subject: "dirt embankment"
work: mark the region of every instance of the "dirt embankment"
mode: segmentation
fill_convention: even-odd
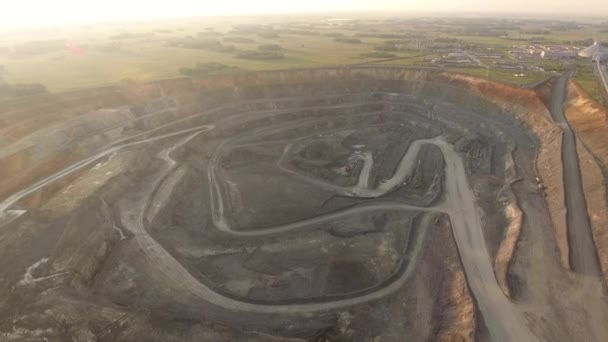
[[[429,273],[437,274],[436,270],[445,268],[442,274],[452,279],[439,281],[437,297],[437,302],[434,314],[437,318],[437,322],[442,323],[434,328],[433,334],[430,338],[437,341],[459,341],[468,342],[476,340],[476,333],[481,322],[468,286],[461,262],[458,258],[455,243],[450,233],[449,221],[445,218],[442,223],[443,227],[435,232],[437,236],[432,249],[437,255],[427,257],[426,261],[434,263]],[[428,283],[435,283],[439,278],[435,276],[430,278]]]
[[[541,147],[537,161],[537,168],[539,177],[545,187],[546,198],[556,236],[557,245],[560,253],[562,265],[570,270],[570,261],[568,235],[568,230],[566,218],[566,211],[563,179],[562,146],[563,134],[561,129],[554,123],[549,111],[551,100],[552,89],[555,83],[556,79],[552,79],[535,89],[539,99],[546,108],[542,116],[535,117],[529,116],[528,125],[541,139]]]
[[[543,101],[535,90],[494,82],[487,80],[468,76],[444,73],[443,75],[453,84],[467,87],[483,96],[508,109],[516,109],[518,113],[522,111],[527,112],[532,112],[550,117],[548,110]]]
[[[608,109],[589,98],[575,83],[571,82],[569,86],[568,96],[566,106],[566,115],[570,124],[575,131],[578,137],[605,165],[608,164],[608,125]]]
[[[588,211],[592,226],[593,235],[605,283],[608,283],[608,231],[606,227],[608,220],[608,194],[606,180],[608,173],[608,109],[592,100],[574,83],[570,83],[566,107],[566,116],[577,136],[578,143],[577,147],[583,180],[583,187],[587,201]]]

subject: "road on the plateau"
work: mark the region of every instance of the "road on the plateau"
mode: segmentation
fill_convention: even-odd
[[[562,148],[563,177],[565,201],[567,213],[567,223],[569,250],[569,258],[570,266],[574,271],[592,275],[600,275],[600,269],[596,250],[592,235],[591,225],[587,209],[586,199],[584,195],[582,180],[578,157],[576,136],[565,116],[564,105],[567,93],[569,74],[563,74],[558,79],[552,90],[551,112],[553,119],[561,129],[563,133]]]
[[[229,138],[217,148],[208,168],[214,221],[222,232],[243,237],[268,235],[309,228],[323,221],[372,210],[397,210],[443,212],[449,214],[454,235],[469,285],[493,341],[536,341],[522,315],[504,295],[497,283],[490,256],[487,249],[474,194],[468,182],[462,159],[451,144],[439,137],[414,141],[402,159],[393,177],[374,189],[369,188],[369,182],[360,179],[356,188],[340,187],[305,176],[299,175],[319,187],[356,198],[361,197],[378,197],[403,183],[413,170],[412,166],[422,144],[436,145],[441,151],[445,160],[446,186],[446,201],[435,208],[414,207],[397,202],[378,202],[345,209],[299,222],[254,231],[234,230],[224,218],[222,192],[216,172],[216,168],[221,148],[226,145]],[[175,258],[146,231],[146,214],[155,191],[166,177],[176,168],[176,163],[169,154],[202,132],[214,128],[214,126],[201,126],[110,148],[71,166],[13,195],[0,204],[0,215],[25,196],[101,158],[126,147],[188,133],[192,133],[172,146],[161,151],[158,156],[167,164],[153,176],[154,181],[148,182],[135,192],[126,196],[121,206],[129,209],[121,211],[120,216],[123,227],[129,230],[159,277],[176,290],[186,291],[210,303],[236,312],[284,314],[291,313],[299,314],[338,309],[382,298],[401,289],[415,269],[415,263],[411,263],[399,278],[374,292],[354,297],[317,303],[272,304],[257,304],[239,300],[222,295],[197,279]],[[364,159],[370,169],[374,159],[370,156]],[[418,242],[414,248],[421,249],[423,244]],[[368,177],[367,170],[362,177]]]

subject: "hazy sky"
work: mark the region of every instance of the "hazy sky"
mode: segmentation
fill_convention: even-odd
[[[306,0],[302,1],[282,0],[145,0],[3,0],[0,9],[0,25],[9,26],[29,26],[33,24],[67,24],[84,22],[165,17],[244,14],[265,14],[335,11],[408,11],[425,12],[430,11],[453,12],[487,12],[584,14],[597,16],[608,14],[608,0],[396,0]]]

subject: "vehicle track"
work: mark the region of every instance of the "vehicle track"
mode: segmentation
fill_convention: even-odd
[[[407,281],[415,269],[415,263],[409,264],[403,274],[392,282],[378,291],[355,297],[328,302],[272,305],[256,304],[234,299],[223,295],[215,291],[192,276],[186,268],[158,243],[146,230],[144,220],[149,201],[155,190],[161,182],[175,167],[176,163],[170,156],[171,152],[185,143],[194,136],[191,136],[162,151],[157,156],[167,162],[167,166],[155,176],[156,181],[147,183],[146,187],[136,194],[132,194],[126,202],[121,203],[120,207],[129,208],[120,212],[120,220],[123,226],[134,234],[134,239],[152,266],[158,269],[158,274],[162,274],[163,279],[176,290],[187,291],[206,301],[226,309],[252,313],[293,313],[297,314],[338,309],[382,298],[400,289]],[[407,210],[419,210],[420,208],[395,204],[377,204],[368,209],[361,207],[346,210],[342,213],[335,213],[316,218],[305,224],[300,223],[287,229],[292,230],[305,227],[315,223],[354,213],[380,209]],[[264,234],[276,234],[285,231],[281,227],[259,232],[255,235]],[[423,241],[419,241],[414,247],[414,255],[418,255]],[[232,232],[236,235],[248,236],[246,232]],[[426,208],[422,208],[423,211],[431,211]]]
[[[597,253],[593,239],[591,225],[587,209],[586,199],[584,194],[577,150],[576,136],[569,124],[564,113],[564,104],[567,92],[567,85],[569,74],[565,74],[559,77],[552,90],[551,112],[553,119],[561,129],[563,133],[562,148],[563,177],[568,233],[569,257],[570,267],[575,271],[599,276],[600,270]]]
[[[455,151],[453,146],[439,137],[433,139],[416,140],[403,157],[396,172],[390,180],[373,189],[363,188],[364,182],[360,182],[357,189],[337,187],[329,183],[318,181],[305,175],[299,175],[317,186],[353,197],[377,197],[398,186],[413,170],[412,163],[422,145],[429,144],[439,147],[445,160],[446,186],[446,201],[442,206],[431,208],[414,207],[398,203],[376,203],[354,207],[294,223],[252,231],[237,231],[232,229],[223,215],[223,203],[221,189],[215,173],[219,152],[230,139],[225,139],[216,150],[215,156],[211,159],[208,172],[211,183],[210,194],[214,208],[214,220],[221,231],[238,236],[262,236],[298,230],[326,220],[373,210],[396,210],[444,212],[450,216],[453,233],[468,282],[493,341],[531,341],[535,340],[521,314],[504,295],[498,285],[487,249],[483,229],[475,201],[475,197],[469,185],[461,156]],[[13,195],[0,204],[1,214],[20,199],[62,177],[88,165],[98,159],[123,148],[182,134],[196,132],[163,150],[157,155],[167,163],[157,174],[154,181],[147,183],[135,193],[128,196],[122,206],[129,210],[121,210],[120,217],[122,226],[134,234],[134,239],[147,259],[166,283],[176,290],[185,291],[217,306],[238,312],[280,314],[299,314],[333,310],[383,298],[399,290],[406,282],[415,269],[415,262],[411,263],[401,277],[377,291],[360,296],[327,302],[271,305],[255,304],[229,298],[215,291],[197,279],[147,232],[145,225],[146,212],[153,195],[164,178],[176,167],[176,163],[170,156],[171,152],[185,144],[201,132],[215,127],[206,125],[112,147],[73,165]],[[420,243],[414,246],[414,256],[422,248]]]
[[[375,189],[361,189],[359,185],[352,187],[341,187],[286,168],[283,164],[292,144],[287,145],[278,163],[279,168],[295,175],[317,186],[342,195],[357,198],[376,198],[400,185],[413,170],[414,161],[422,145],[427,144],[434,145],[440,148],[446,162],[446,189],[447,199],[445,204],[452,223],[453,234],[456,241],[467,279],[491,335],[495,341],[532,341],[537,340],[529,329],[522,315],[506,297],[498,285],[491,260],[487,250],[483,229],[475,203],[475,197],[468,183],[464,165],[461,158],[454,150],[452,145],[439,137],[434,139],[422,139],[414,141],[402,159],[393,177],[380,185]],[[217,203],[214,207],[214,220],[218,228],[224,232],[239,236],[258,236],[302,228],[303,224],[295,223],[252,231],[234,230],[228,223],[223,211],[224,205],[216,174],[216,165],[221,151],[233,138],[228,138],[218,147],[208,170],[210,183],[215,190],[210,191],[212,203]],[[350,214],[361,212],[361,208],[348,208]],[[384,209],[382,204],[377,209]],[[433,210],[427,208],[417,210]]]

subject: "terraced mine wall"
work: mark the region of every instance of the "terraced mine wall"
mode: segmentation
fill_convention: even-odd
[[[4,147],[0,160],[4,167],[0,171],[0,196],[4,196],[23,186],[43,177],[93,152],[117,138],[158,127],[162,125],[218,106],[258,97],[279,97],[298,92],[298,85],[351,81],[357,86],[374,81],[392,82],[394,86],[407,88],[413,95],[421,91],[429,81],[448,82],[462,89],[472,89],[500,104],[521,113],[541,113],[545,110],[532,91],[497,84],[492,82],[432,71],[389,67],[363,67],[357,68],[300,70],[261,72],[213,77],[202,79],[180,79],[161,81],[144,85],[104,88],[0,103],[1,119],[0,146]],[[324,89],[318,93],[336,93],[343,89]],[[449,96],[445,89],[438,89],[436,96]],[[372,85],[364,90],[374,90]],[[338,88],[345,86],[337,83]]]
[[[533,340],[532,334],[554,339],[587,327],[569,318],[568,313],[601,304],[589,290],[582,291],[577,273],[569,272],[561,152],[562,132],[549,113],[552,80],[531,90],[434,70],[382,66],[260,72],[195,79],[176,79],[140,85],[100,89],[1,103],[0,188],[2,199],[64,169],[57,181],[47,183],[1,209],[12,212],[0,241],[0,261],[6,272],[0,278],[0,285],[14,290],[0,295],[0,303],[30,303],[31,314],[19,311],[20,305],[8,305],[3,314],[19,327],[37,320],[50,339],[60,333],[86,340],[141,340],[159,332],[147,329],[158,321],[166,331],[178,331],[188,321],[220,340],[229,336],[251,340],[275,340],[256,331],[282,336],[321,339],[372,340],[380,335],[391,340]],[[601,169],[585,162],[602,160],[581,144],[579,148],[587,197],[602,194],[594,189]],[[57,317],[67,317],[68,330],[56,328]],[[596,242],[601,235],[599,218],[594,227]],[[94,305],[101,310],[88,310],[90,317],[77,313]],[[555,300],[576,294],[577,301]],[[591,204],[590,214],[602,211]],[[53,310],[38,310],[49,303]],[[47,285],[60,290],[45,291]]]

